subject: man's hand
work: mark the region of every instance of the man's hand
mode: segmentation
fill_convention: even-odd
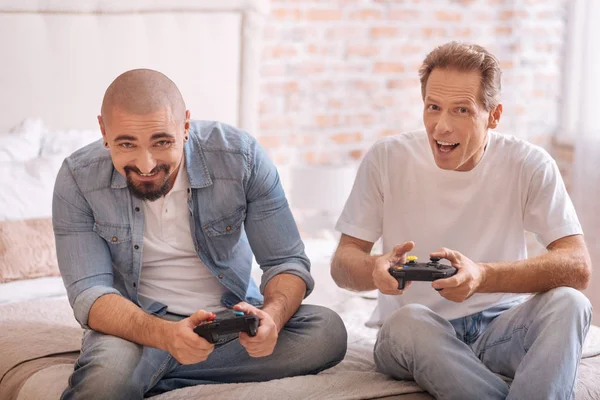
[[[170,326],[167,334],[166,349],[180,364],[195,364],[206,360],[215,347],[210,343],[195,333],[193,329],[204,321],[209,321],[215,319],[215,314],[203,310],[199,310],[189,317],[177,322],[173,322]]]
[[[383,294],[392,295],[400,295],[408,288],[411,282],[406,282],[405,289],[400,291],[398,288],[398,282],[389,272],[390,267],[399,263],[406,263],[406,254],[414,248],[414,242],[410,241],[394,247],[391,252],[385,254],[379,257],[375,261],[375,267],[373,271],[373,280],[375,285]]]
[[[432,283],[432,287],[439,290],[441,296],[451,301],[460,303],[472,296],[482,284],[485,279],[485,270],[479,265],[460,253],[446,248],[443,248],[429,255],[432,257],[439,257],[449,260],[454,267],[459,271],[453,276],[448,278],[436,280]]]
[[[272,317],[267,313],[245,302],[242,302],[235,305],[233,308],[238,311],[242,311],[247,314],[256,315],[259,319],[259,325],[256,336],[252,337],[242,331],[239,336],[240,343],[246,350],[251,357],[264,357],[273,353],[278,337],[278,329]]]

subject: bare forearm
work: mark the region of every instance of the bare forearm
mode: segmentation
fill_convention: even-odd
[[[356,246],[350,244],[338,247],[331,264],[331,275],[337,285],[343,288],[356,291],[366,291],[376,289],[373,279],[373,272],[377,256],[373,256]]]
[[[166,335],[167,327],[170,323],[155,316],[146,313],[133,303],[121,296],[114,294],[108,294],[97,299],[92,306],[89,314],[88,323],[91,328],[99,332],[119,337],[138,344],[162,349],[166,349],[165,339]]]
[[[533,293],[546,291],[556,287],[565,286],[581,290],[586,289],[590,275],[590,262],[587,250],[583,249],[576,251],[568,249],[556,249],[536,257],[514,262],[482,263],[485,277],[478,291],[485,292]]]
[[[306,293],[306,284],[302,279],[294,275],[288,274],[280,274],[270,280],[265,289],[264,295],[265,301],[262,310],[268,313],[274,321],[277,326],[279,332],[287,322],[294,314],[298,309]]]

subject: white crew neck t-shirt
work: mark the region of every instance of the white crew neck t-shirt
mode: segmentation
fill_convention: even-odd
[[[225,309],[221,302],[221,298],[226,289],[204,264],[196,253],[190,226],[190,215],[188,207],[188,199],[189,177],[183,160],[173,187],[166,195],[152,202],[143,200],[144,222],[144,229],[141,272],[139,290],[139,296],[143,299],[158,301],[168,306],[167,312],[188,316],[201,309],[211,312],[218,312]]]
[[[533,232],[544,247],[557,239],[582,232],[578,219],[555,162],[544,149],[517,138],[490,131],[485,152],[479,164],[472,170],[463,172],[440,169],[435,163],[425,130],[420,130],[382,139],[371,148],[361,163],[353,188],[336,226],[341,233],[373,243],[382,237],[383,251],[388,253],[395,245],[412,240],[416,246],[410,254],[418,256],[420,262],[428,262],[430,253],[444,247],[458,251],[475,262],[493,262],[523,260],[527,258],[525,231]],[[367,326],[381,326],[385,318],[404,305],[414,303],[422,304],[449,320],[469,315],[496,305],[527,297],[527,294],[497,293],[478,293],[460,304],[445,299],[431,287],[431,282],[414,282],[402,295],[394,296],[379,293],[377,306]]]

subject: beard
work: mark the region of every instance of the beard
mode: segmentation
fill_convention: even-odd
[[[167,194],[173,186],[169,178],[170,166],[163,164],[155,167],[150,173],[158,173],[161,171],[165,171],[165,176],[164,180],[158,180],[154,182],[134,182],[132,175],[133,173],[142,174],[136,166],[127,166],[123,168],[126,174],[127,185],[131,193],[136,197],[142,200],[154,201]]]

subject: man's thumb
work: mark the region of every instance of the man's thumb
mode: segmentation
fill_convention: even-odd
[[[400,245],[396,245],[393,249],[393,257],[400,257],[404,255],[406,253],[410,251],[414,248],[414,242],[410,241],[409,241]]]
[[[214,314],[210,312],[208,312],[204,310],[197,310],[196,312],[189,317],[188,318],[189,323],[194,327],[198,326],[201,323],[207,320],[211,320],[214,319]]]

